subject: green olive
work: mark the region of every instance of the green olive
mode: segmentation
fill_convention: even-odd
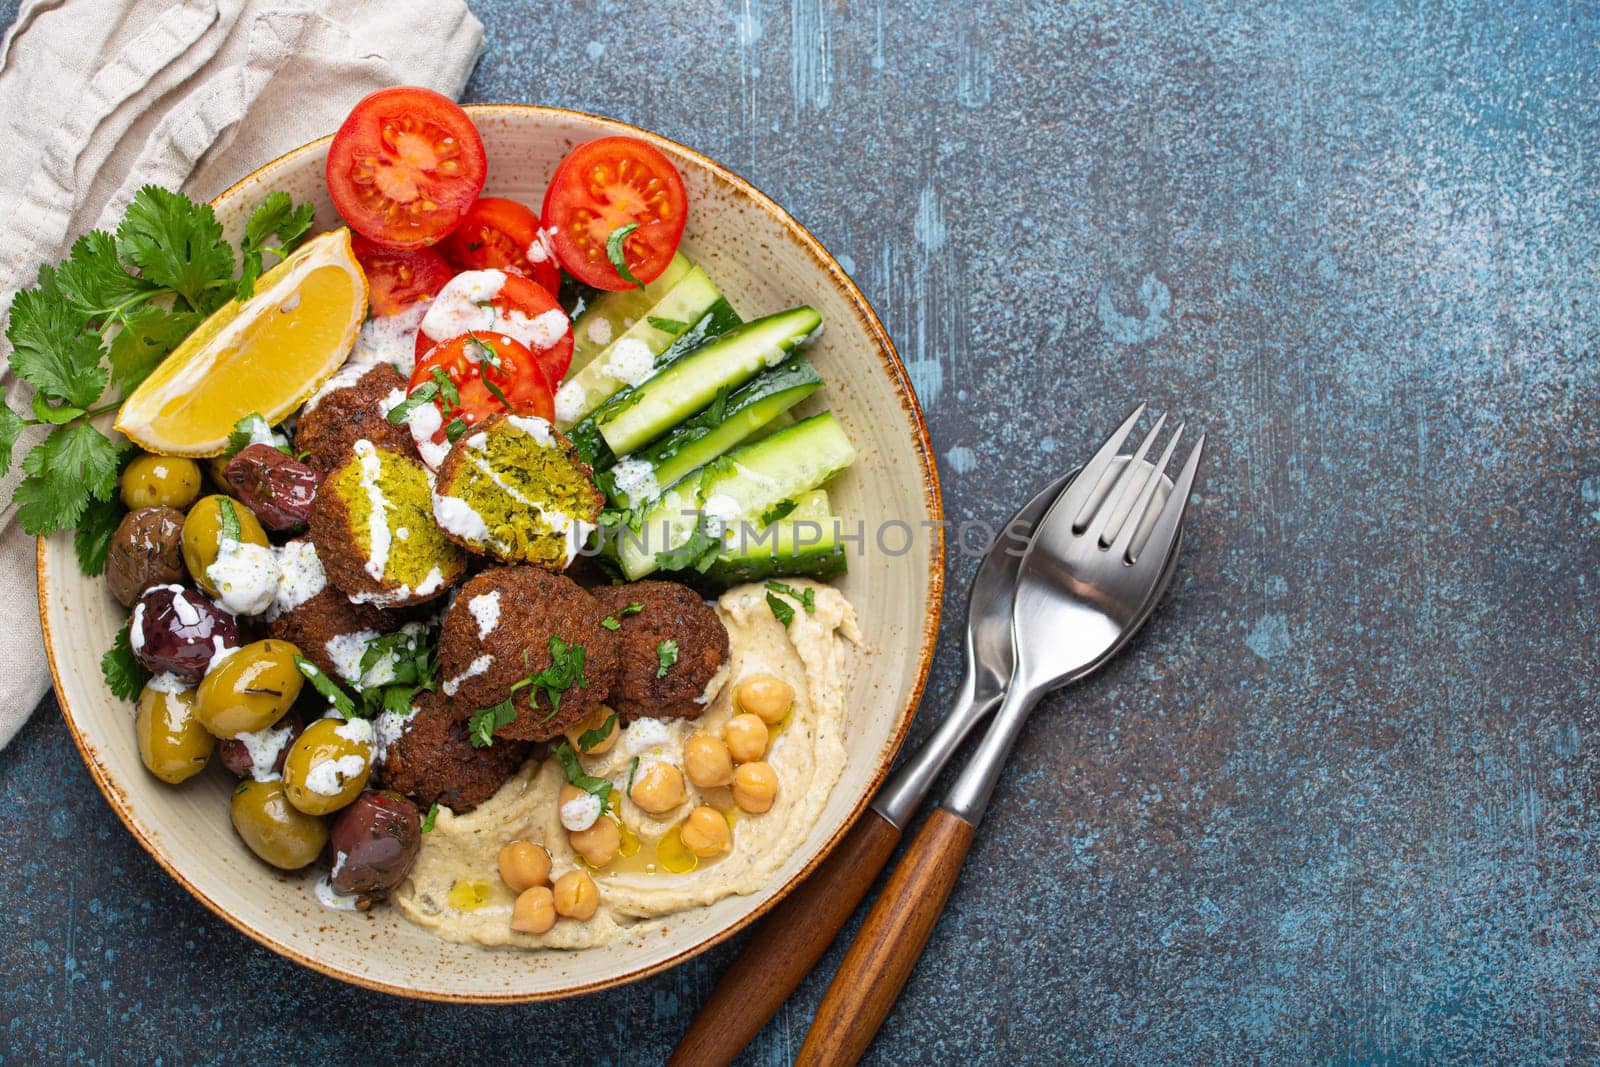
[[[130,461],[120,478],[120,498],[129,509],[157,506],[166,506],[182,511],[195,501],[201,489],[201,469],[193,459],[143,454]]]
[[[140,697],[136,719],[136,735],[141,760],[149,771],[162,781],[173,784],[181,783],[202,770],[207,764],[215,747],[215,740],[193,713],[195,700],[195,690],[168,692],[146,685]]]
[[[323,815],[348,805],[362,792],[369,778],[374,751],[372,725],[365,719],[325,718],[312,723],[304,730],[291,748],[284,765],[283,780],[288,798],[295,807],[308,814]]]
[[[265,546],[269,544],[266,534],[253,512],[239,501],[221,494],[216,494],[200,499],[186,515],[182,533],[182,552],[189,574],[196,584],[211,597],[218,596],[218,590],[206,570],[218,559],[223,531],[222,509],[225,502],[239,525],[239,542]]]
[[[273,779],[268,781],[243,780],[235,789],[231,803],[231,821],[242,840],[262,860],[283,870],[295,870],[305,866],[317,858],[328,840],[329,830],[324,820],[298,810],[288,802],[282,780]]]
[[[258,731],[272,725],[286,713],[299,695],[304,680],[293,659],[300,653],[296,646],[286,641],[267,639],[246,645],[230,655],[206,675],[198,687],[194,713],[204,727],[215,737],[233,738],[242,733]]]
[[[225,490],[231,485],[226,478],[226,469],[231,460],[231,456],[221,455],[205,459],[206,469],[216,486]]]

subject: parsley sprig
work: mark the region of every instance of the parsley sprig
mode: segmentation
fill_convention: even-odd
[[[129,624],[124,624],[115,636],[112,647],[101,658],[102,673],[109,690],[115,695],[125,700],[137,700],[152,675],[135,657],[131,649]]]
[[[558,712],[562,695],[572,687],[589,685],[585,676],[586,651],[582,645],[570,644],[553,633],[549,640],[551,664],[538,672],[529,674],[511,685],[505,699],[497,705],[477,710],[468,720],[468,738],[474,747],[491,747],[495,731],[516,719],[515,697],[521,690],[532,688],[542,692],[551,708],[540,721],[549,722]],[[531,707],[536,703],[536,694],[528,700]],[[524,651],[524,667],[529,656]]]
[[[582,767],[577,754],[567,739],[563,738],[553,747],[553,752],[562,764],[568,783],[600,799],[602,814],[609,805],[610,797],[614,787],[612,782],[608,779],[587,774]]]
[[[627,237],[639,228],[639,223],[633,222],[616,228],[609,234],[606,243],[606,251],[608,260],[622,279],[642,290],[646,288],[645,284],[634,275],[627,265],[624,244]]]
[[[658,643],[656,650],[658,666],[655,676],[659,679],[665,677],[671,667],[677,663],[679,656],[679,645],[674,639],[664,639]]]
[[[294,206],[286,193],[271,193],[249,218],[238,261],[243,271],[236,279],[236,258],[211,207],[154,185],[139,189],[115,232],[93,231],[77,239],[64,263],[40,268],[36,286],[17,293],[7,322],[11,369],[33,389],[29,415],[21,415],[0,403],[0,475],[11,468],[15,446],[26,427],[47,427],[47,435],[30,449],[21,463],[25,476],[12,494],[21,525],[28,534],[45,535],[84,524],[90,531],[77,539],[80,563],[91,574],[103,564],[104,546],[121,513],[114,505],[117,477],[127,451],[92,425],[91,420],[112,411],[203,319],[232,299],[250,294],[266,254],[285,255],[303,239],[311,224],[311,205]]]
[[[359,677],[351,686],[356,692],[355,698],[314,664],[302,657],[295,656],[296,666],[311,685],[344,718],[372,718],[385,711],[408,715],[419,692],[436,688],[437,666],[435,635],[425,627],[413,625],[399,631],[375,638],[368,642],[358,666]]]
[[[777,594],[782,594],[791,598],[802,606],[806,614],[813,614],[815,610],[815,589],[810,587],[799,589],[777,580],[770,580],[765,584],[766,592],[765,599],[773,615],[787,628],[792,622],[795,616],[794,607]]]

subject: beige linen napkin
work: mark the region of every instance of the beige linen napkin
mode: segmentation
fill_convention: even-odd
[[[59,261],[79,234],[97,226],[113,226],[138,187],[151,182],[208,199],[260,164],[337,127],[356,100],[385,85],[419,84],[459,97],[482,48],[483,29],[461,0],[28,0],[0,48],[0,282],[0,315],[7,311],[17,290],[32,284],[41,263]],[[9,505],[0,515],[0,663],[0,747],[7,743],[44,695],[49,681],[36,612],[34,539],[23,534]],[[26,409],[24,388],[7,372],[2,380],[7,400],[19,411]],[[0,480],[0,499],[8,500],[18,475]],[[25,437],[16,451],[17,462],[35,439]],[[0,356],[9,356],[9,345],[0,338]]]

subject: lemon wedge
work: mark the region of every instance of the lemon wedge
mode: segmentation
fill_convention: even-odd
[[[353,252],[348,231],[341,229],[314,238],[258,279],[253,297],[243,302],[234,301],[214,312],[123,402],[115,427],[146,451],[165,455],[202,457],[220,455],[237,420],[257,412],[273,425],[289,415],[341,365],[352,348],[367,311],[369,287]]]

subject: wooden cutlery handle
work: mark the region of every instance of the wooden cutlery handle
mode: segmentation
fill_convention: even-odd
[[[795,1063],[797,1067],[838,1067],[854,1064],[861,1058],[895,1002],[939,918],[973,840],[975,826],[940,807],[934,810],[908,849],[873,906],[824,997]]]
[[[749,941],[709,996],[669,1060],[669,1065],[720,1066],[730,1063],[756,1035],[816,964],[864,897],[901,837],[898,829],[869,808],[823,863],[755,927]]]

